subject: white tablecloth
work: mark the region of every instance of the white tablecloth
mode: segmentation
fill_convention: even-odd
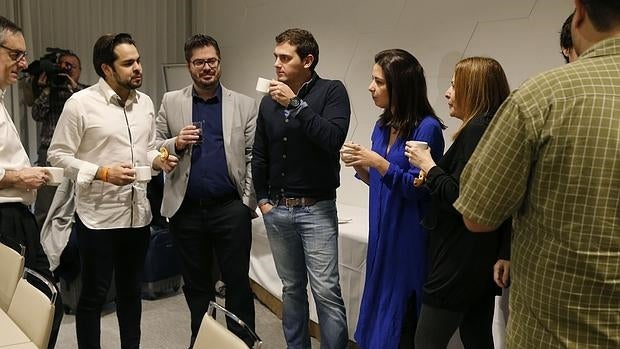
[[[340,222],[339,227],[339,268],[343,297],[347,313],[349,335],[352,339],[356,327],[363,288],[366,265],[366,259],[368,228],[368,216],[367,209],[345,205],[338,203],[338,214]],[[252,224],[253,234],[253,239],[250,260],[250,278],[260,285],[270,293],[281,300],[282,294],[282,284],[276,272],[275,266],[262,218],[260,217],[253,220]],[[314,301],[309,290],[310,317],[313,321],[318,322]]]
[[[356,328],[363,289],[366,266],[366,258],[368,238],[368,209],[337,203],[339,220],[339,267],[342,291],[347,314],[349,338],[352,339]],[[258,217],[252,221],[253,239],[250,260],[250,278],[278,299],[282,300],[282,285],[276,271],[262,217]],[[496,349],[504,348],[504,325],[503,316],[496,305],[495,317],[493,327]],[[308,295],[311,319],[318,323],[314,300],[308,289]],[[457,349],[462,348],[457,333],[450,343],[447,349]]]

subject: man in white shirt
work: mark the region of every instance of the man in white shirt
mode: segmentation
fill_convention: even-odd
[[[12,120],[4,104],[5,92],[10,86],[16,83],[20,72],[28,66],[26,55],[26,46],[21,28],[6,18],[0,16],[0,236],[2,243],[19,243],[25,247],[25,266],[36,271],[52,281],[53,277],[49,269],[49,263],[40,243],[39,228],[28,206],[34,202],[36,195],[36,190],[45,185],[49,178],[47,172],[43,168],[31,167],[30,161],[20,141],[19,135]],[[49,342],[49,348],[54,348],[62,316],[62,304],[59,296],[55,305],[56,311]]]
[[[83,286],[76,312],[76,329],[79,348],[100,348],[100,322],[101,310],[114,273],[117,296],[116,301],[122,348],[139,348],[141,308],[141,273],[150,237],[151,210],[146,195],[146,183],[135,181],[135,166],[148,165],[154,170],[171,171],[179,160],[173,156],[161,156],[155,148],[155,118],[152,100],[148,96],[136,90],[142,83],[142,70],[139,53],[132,36],[122,33],[116,35],[108,34],[99,38],[94,46],[93,59],[96,72],[101,78],[97,84],[76,93],[66,102],[48,151],[48,159],[53,165],[65,168],[65,174],[76,180],[76,228],[81,260]]]

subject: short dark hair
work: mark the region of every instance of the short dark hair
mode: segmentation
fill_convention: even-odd
[[[208,35],[200,34],[195,34],[188,38],[185,43],[184,46],[185,60],[189,63],[193,53],[193,50],[197,48],[212,46],[216,51],[218,58],[221,58],[220,49],[218,44],[216,40],[212,37]]]
[[[605,32],[611,30],[616,26],[620,25],[620,1],[616,0],[582,0],[586,12],[593,25],[598,31]]]
[[[309,55],[313,55],[314,60],[309,69],[313,72],[319,60],[319,46],[312,34],[306,30],[298,28],[291,28],[293,29],[288,29],[276,36],[275,40],[277,45],[279,45],[287,42],[291,45],[296,47],[296,52],[302,60]]]
[[[4,44],[5,39],[5,35],[6,33],[15,34],[22,33],[22,29],[13,22],[10,20],[2,16],[0,16],[0,44]]]
[[[119,33],[117,34],[106,34],[100,37],[96,42],[93,49],[93,62],[95,71],[100,77],[105,78],[105,75],[101,66],[102,64],[106,64],[112,67],[114,62],[118,58],[114,51],[115,47],[121,44],[129,44],[135,46],[137,45],[129,33]]]
[[[562,26],[560,34],[560,45],[562,50],[566,49],[569,50],[573,49],[572,35],[571,32],[571,25],[574,14],[573,12],[572,14],[568,16]],[[569,62],[569,58],[561,52],[563,57],[568,64]]]
[[[391,126],[398,130],[401,137],[408,137],[412,130],[416,128],[425,116],[430,116],[434,118],[445,128],[444,124],[436,115],[428,99],[427,92],[427,85],[423,68],[417,59],[410,53],[401,49],[389,49],[377,53],[374,58],[375,63],[381,67],[386,83],[389,99],[389,103],[380,118],[380,125],[385,126]]]

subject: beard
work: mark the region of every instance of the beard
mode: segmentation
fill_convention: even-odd
[[[209,76],[209,80],[205,82],[204,78],[201,78],[199,74],[192,74],[194,73],[190,74],[193,81],[195,85],[196,86],[200,89],[207,90],[211,90],[216,88],[219,82],[220,75],[221,74],[217,73],[214,75]]]
[[[114,73],[114,77],[118,86],[130,90],[136,89],[141,87],[142,83],[142,73],[136,74],[132,74],[128,79],[124,80],[115,72]]]

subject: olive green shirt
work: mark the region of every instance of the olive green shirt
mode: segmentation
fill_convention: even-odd
[[[510,306],[511,311],[508,332],[508,348],[620,348],[620,36],[596,43],[575,62],[539,75],[527,81],[506,100],[491,123],[462,175],[460,196],[453,206],[464,216],[480,224],[495,227],[514,214]]]

